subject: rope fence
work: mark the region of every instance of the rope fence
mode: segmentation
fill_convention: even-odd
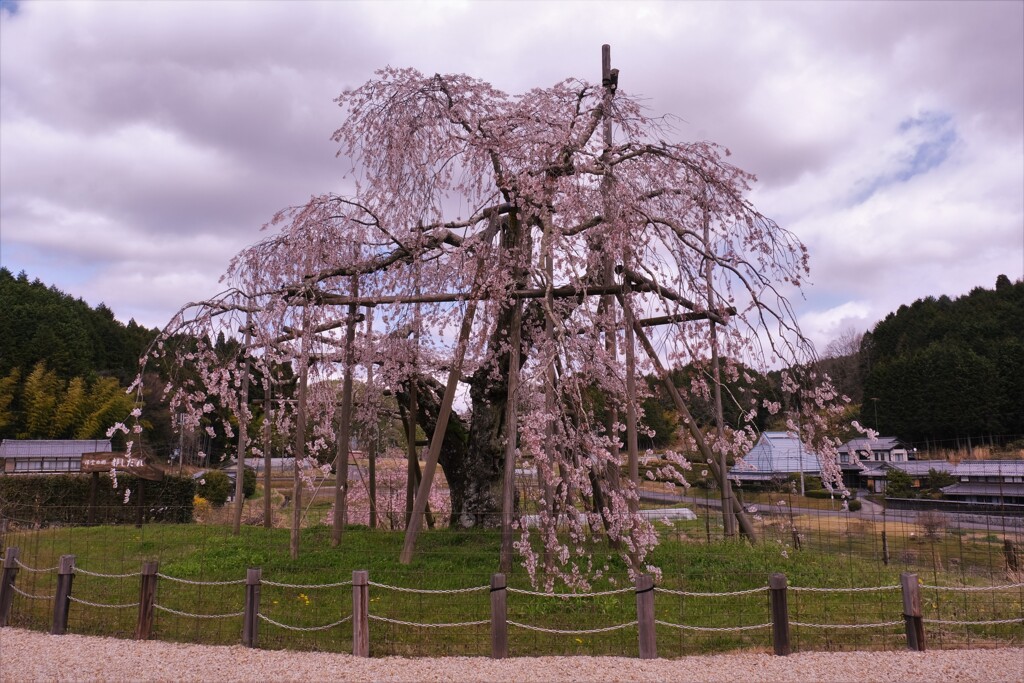
[[[196,580],[158,572],[156,561],[144,562],[140,572],[103,573],[76,566],[74,555],[62,555],[59,566],[38,569],[20,561],[18,547],[7,548],[0,578],[0,627],[7,626],[15,596],[34,601],[53,601],[52,634],[66,633],[69,608],[73,605],[102,609],[137,610],[135,639],[150,638],[155,614],[161,612],[188,619],[209,620],[242,618],[242,645],[258,648],[260,622],[291,632],[326,632],[352,621],[352,652],[358,656],[370,656],[370,622],[424,629],[490,628],[492,658],[509,657],[508,626],[531,632],[565,636],[597,635],[634,628],[638,634],[638,653],[641,658],[657,658],[656,627],[678,631],[721,634],[770,630],[774,653],[781,656],[791,654],[790,632],[791,628],[834,630],[905,628],[908,649],[925,650],[925,625],[976,627],[1024,624],[1024,614],[1010,618],[960,619],[922,618],[922,590],[965,593],[1024,591],[1024,582],[985,586],[947,586],[924,584],[915,573],[903,572],[899,584],[862,587],[788,586],[784,573],[771,574],[767,585],[733,591],[705,592],[655,586],[650,576],[639,575],[634,586],[602,591],[554,593],[507,586],[504,574],[493,574],[490,584],[448,589],[426,589],[371,581],[367,570],[353,571],[352,579],[322,583],[289,583],[262,578],[262,569],[248,568],[246,578],[233,580]],[[789,619],[788,591],[813,595],[902,591],[902,618],[861,623],[818,623]],[[508,597],[512,594],[516,609],[551,601],[618,596],[635,593],[636,618],[621,623],[587,628],[557,628],[508,617]],[[655,618],[654,601],[657,594],[670,598],[733,598],[766,594],[769,620],[760,623],[721,626],[682,623]],[[440,599],[458,595],[489,593],[490,618],[473,620],[419,622],[371,612],[370,589],[383,593],[394,592]],[[345,606],[335,620],[319,625],[299,625],[271,617],[261,609],[261,587],[299,590],[351,589],[351,612]],[[204,587],[244,586],[244,605],[240,611],[201,614],[156,603],[157,581]],[[139,600],[125,603],[94,601],[72,594],[72,580],[75,574],[106,580],[140,579]],[[36,575],[56,573],[56,591],[51,595],[30,592],[15,584],[20,570]]]

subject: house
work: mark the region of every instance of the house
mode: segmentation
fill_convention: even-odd
[[[819,476],[821,472],[821,464],[817,455],[807,451],[798,437],[791,432],[773,431],[765,431],[760,437],[755,445],[744,458],[742,462],[730,469],[729,476],[743,483],[761,484],[785,479],[792,475],[802,472],[808,476]]]
[[[998,504],[1024,504],[1024,460],[972,460],[961,462],[949,472],[957,479],[957,483],[942,488],[941,491],[946,498],[971,503]]]
[[[844,484],[849,488],[857,488],[863,486],[864,473],[876,463],[904,463],[916,459],[916,449],[909,449],[895,437],[877,437],[873,439],[865,438],[852,439],[838,447],[838,456]]]
[[[860,463],[862,468],[859,473],[859,481],[854,485],[865,488],[872,493],[885,493],[887,484],[888,474],[891,470],[899,470],[907,474],[910,478],[914,489],[920,489],[928,484],[929,473],[933,471],[950,473],[954,465],[946,460],[913,460],[915,461],[873,462]],[[844,470],[844,482],[846,478],[846,470]]]
[[[83,454],[113,452],[110,440],[101,439],[91,440],[24,440],[4,439],[0,444],[0,474],[38,474],[79,472],[81,468],[81,459]]]

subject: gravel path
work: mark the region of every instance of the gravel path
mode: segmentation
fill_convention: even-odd
[[[937,682],[1024,683],[1024,648],[930,651],[925,653],[899,652],[812,652],[783,657],[754,653],[690,657],[674,660],[643,660],[612,657],[561,657],[515,658],[499,661],[486,658],[397,658],[363,659],[341,654],[256,650],[235,646],[204,646],[71,635],[57,636],[18,629],[0,628],[0,681],[210,681],[218,683],[233,681],[528,681],[589,682],[599,681],[762,682],[851,683]]]

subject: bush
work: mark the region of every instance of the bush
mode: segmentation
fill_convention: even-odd
[[[233,491],[233,485],[230,478],[223,471],[217,470],[208,470],[202,477],[199,482],[198,493],[210,503],[214,507],[219,507],[223,506]]]
[[[82,524],[88,519],[91,484],[91,475],[47,475],[0,476],[0,515],[15,520],[42,523]],[[193,497],[195,493],[195,482],[189,477],[166,476],[160,481],[145,481],[143,496],[145,521],[187,523],[193,520]],[[137,518],[140,480],[134,475],[118,473],[118,488],[114,488],[109,474],[100,474],[96,493],[96,523],[134,523]],[[126,504],[124,498],[128,488],[133,492]]]
[[[243,494],[244,498],[249,498],[253,496],[256,490],[257,478],[257,473],[253,468],[247,467],[243,467]]]
[[[849,501],[848,506],[848,510],[851,512],[856,512],[862,509],[862,504],[860,500],[854,499]]]

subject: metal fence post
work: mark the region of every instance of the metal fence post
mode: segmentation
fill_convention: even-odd
[[[57,587],[54,599],[53,620],[50,634],[55,635],[61,635],[67,632],[68,615],[71,602],[70,598],[74,573],[75,555],[62,555],[58,566]]]
[[[352,589],[353,633],[353,656],[369,657],[369,628],[368,601],[368,570],[363,570],[353,570]]]
[[[134,635],[135,639],[146,640],[151,636],[155,612],[154,604],[157,584],[158,561],[144,561],[141,569],[140,586],[140,593],[137,624]]]
[[[0,627],[6,627],[13,601],[14,590],[13,588],[16,576],[18,572],[18,566],[17,562],[19,553],[19,547],[7,547],[3,563],[2,575],[0,575]]]
[[[921,609],[920,590],[917,574],[904,572],[901,576],[901,581],[903,604],[903,611],[906,624],[907,645],[910,650],[925,651],[925,636]]]
[[[784,573],[772,573],[769,579],[769,585],[772,625],[772,634],[774,654],[780,656],[788,656],[791,652],[790,629],[788,611],[788,582]]]
[[[637,577],[636,586],[636,597],[639,640],[639,658],[644,659],[653,659],[657,658],[654,603],[654,585],[653,578],[649,575],[644,574]]]
[[[261,568],[249,568],[247,571],[244,608],[242,641],[243,645],[252,648],[258,647],[258,618],[261,584]]]
[[[491,657],[495,659],[508,658],[507,616],[507,602],[506,579],[504,573],[496,573],[492,575],[490,589],[491,617],[491,642],[492,652]]]

